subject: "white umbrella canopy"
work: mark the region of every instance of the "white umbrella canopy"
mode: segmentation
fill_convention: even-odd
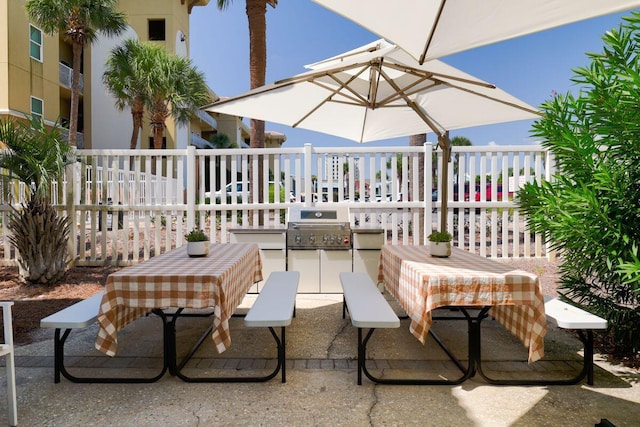
[[[307,66],[311,71],[258,88],[233,98],[221,100],[204,108],[209,111],[252,118],[330,134],[359,142],[366,142],[431,132],[443,137],[445,131],[468,127],[537,118],[536,109],[490,84],[439,61],[432,61],[421,66],[403,50],[380,39],[363,47],[329,59]]]
[[[403,50],[383,40],[380,40],[349,52],[308,66],[311,71],[261,87],[232,98],[218,101],[204,108],[208,111],[263,120],[325,133],[360,142],[366,142],[432,132],[438,136],[438,143],[443,150],[441,230],[446,230],[446,180],[451,147],[447,131],[461,128],[537,118],[538,114],[534,108],[490,84],[437,60],[421,65]]]
[[[421,63],[425,61],[470,49],[595,17],[640,7],[640,0],[448,0],[395,0],[391,2],[384,0],[312,0],[317,3],[357,23],[401,47]]]

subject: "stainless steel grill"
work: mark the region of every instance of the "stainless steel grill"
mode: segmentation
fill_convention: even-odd
[[[314,249],[337,250],[352,249],[352,234],[348,216],[348,208],[334,208],[314,207],[310,208],[292,207],[289,211],[289,218],[287,228],[287,249],[293,249],[310,250]]]

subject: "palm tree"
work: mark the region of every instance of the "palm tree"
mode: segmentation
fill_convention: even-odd
[[[116,105],[120,110],[130,106],[132,113],[133,129],[130,147],[134,149],[137,145],[138,133],[142,125],[142,119],[145,106],[149,112],[154,138],[154,148],[161,149],[166,120],[171,116],[179,123],[188,124],[192,115],[203,105],[210,101],[210,95],[203,74],[194,67],[190,59],[176,56],[168,52],[161,46],[151,43],[130,39],[113,49],[107,61],[107,67],[103,76],[103,82],[116,99]]]
[[[191,120],[191,116],[203,105],[210,102],[210,95],[203,74],[194,67],[190,59],[170,54],[163,47],[145,43],[145,54],[148,58],[149,69],[145,69],[145,87],[147,91],[146,106],[149,112],[151,125],[154,137],[154,148],[161,149],[166,120],[171,116],[179,123],[186,124]]]
[[[472,146],[472,142],[467,138],[463,136],[457,136],[453,138],[452,137],[451,142],[452,146]],[[456,153],[453,157],[452,161],[453,163],[453,171],[454,175],[458,173],[459,164],[459,160],[460,154]]]
[[[266,8],[267,4],[275,8],[277,5],[277,0],[245,0],[246,13],[248,18],[249,28],[250,50],[249,66],[250,68],[250,88],[253,89],[264,85],[266,72]],[[252,148],[265,148],[265,125],[263,120],[250,119],[250,146]],[[260,182],[263,174],[263,163],[260,155],[258,158],[258,173],[259,181],[250,185],[256,185],[258,190],[258,200],[264,200],[263,187]],[[218,9],[224,10],[234,1],[232,0],[217,0]],[[263,222],[263,217],[259,215],[259,222]],[[251,222],[254,215],[250,215]]]
[[[246,4],[246,13],[248,18],[250,43],[250,88],[253,89],[264,85],[266,72],[266,8],[267,4],[275,8],[277,5],[277,0],[245,0]],[[264,148],[265,144],[264,125],[264,121],[251,119],[250,148]],[[234,1],[232,0],[217,0],[218,9],[224,10]]]
[[[65,167],[73,162],[73,154],[71,146],[63,139],[57,125],[48,130],[41,120],[35,119],[30,123],[12,119],[0,122],[0,139],[8,149],[0,156],[0,168],[4,169],[3,176],[6,180],[17,180],[25,184],[28,198],[22,205],[22,209],[14,209],[7,228],[13,233],[9,239],[19,253],[18,262],[20,279],[26,283],[54,284],[65,276],[67,265],[67,242],[70,230],[70,222],[68,218],[59,216],[50,202],[51,184],[56,179],[60,181]],[[6,191],[9,186],[2,186]]]
[[[76,147],[79,101],[79,88],[81,61],[84,46],[92,44],[96,40],[98,31],[108,36],[118,35],[126,29],[127,23],[124,14],[116,11],[118,0],[27,0],[26,9],[30,19],[36,23],[47,35],[61,34],[64,40],[71,43],[73,55],[73,73],[69,125],[69,144]]]
[[[140,130],[143,125],[144,106],[147,95],[144,83],[144,47],[137,39],[127,39],[123,44],[114,48],[107,60],[106,69],[103,75],[103,84],[116,100],[116,106],[121,112],[128,106],[131,110],[133,127],[130,145],[130,149],[136,149]]]

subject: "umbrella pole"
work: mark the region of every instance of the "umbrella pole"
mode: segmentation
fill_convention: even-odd
[[[441,214],[439,231],[443,232],[447,232],[448,189],[448,174],[449,164],[451,157],[451,142],[449,139],[449,133],[447,130],[443,135],[439,136],[438,143],[442,150],[442,164],[440,182],[442,196],[441,199]]]

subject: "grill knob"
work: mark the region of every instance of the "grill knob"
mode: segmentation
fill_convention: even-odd
[[[300,235],[296,235],[294,241],[295,239],[295,243],[300,244],[302,239],[301,239]]]
[[[309,234],[309,242],[313,244],[315,241],[315,235],[311,234],[310,236]]]

